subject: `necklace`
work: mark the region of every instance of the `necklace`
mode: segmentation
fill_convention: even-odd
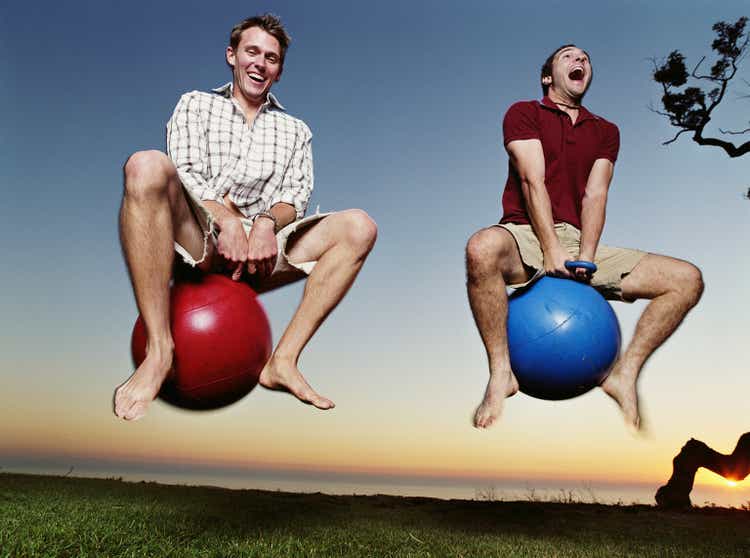
[[[553,101],[556,105],[567,108],[573,110],[578,110],[582,107],[578,106],[570,105],[565,103]]]

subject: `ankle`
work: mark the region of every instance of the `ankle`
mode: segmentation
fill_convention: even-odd
[[[501,366],[490,366],[490,379],[496,379],[511,378],[513,375],[512,370],[509,365],[506,364]]]
[[[626,381],[630,382],[634,382],[637,378],[640,370],[637,366],[633,366],[627,363],[619,362],[611,369],[610,376]]]
[[[158,362],[171,366],[174,353],[174,341],[170,338],[168,339],[163,339],[149,340],[147,346],[147,358],[154,359]]]
[[[269,363],[297,366],[298,358],[298,354],[297,356],[288,353],[275,351],[269,360]]]

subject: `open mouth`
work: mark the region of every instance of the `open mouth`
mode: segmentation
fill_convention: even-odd
[[[248,77],[253,81],[257,83],[263,83],[265,82],[265,78],[259,74],[253,73],[252,74],[248,74]]]
[[[573,81],[583,81],[585,76],[584,70],[580,67],[575,67],[568,75],[569,79]]]

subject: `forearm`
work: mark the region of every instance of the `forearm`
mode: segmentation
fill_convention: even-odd
[[[581,224],[581,239],[579,251],[579,259],[593,262],[601,235],[603,230],[606,216],[606,211],[607,193],[605,191],[594,195],[585,195],[582,201]]]
[[[534,232],[539,240],[543,253],[548,254],[560,246],[559,241],[554,229],[554,222],[551,203],[544,181],[541,178],[536,180],[522,180],[522,190],[526,204],[528,214]]]
[[[604,226],[606,214],[606,207],[609,187],[613,176],[614,165],[610,159],[597,159],[594,163],[590,172],[581,206],[581,241],[579,249],[579,259],[587,261],[594,261],[597,248]]]
[[[225,228],[227,221],[234,219],[240,219],[241,215],[235,212],[220,202],[211,200],[202,200],[203,205],[208,209],[214,218],[220,229]]]
[[[290,204],[281,202],[275,204],[271,207],[270,212],[274,217],[276,222],[276,232],[296,220],[297,214],[294,206]]]

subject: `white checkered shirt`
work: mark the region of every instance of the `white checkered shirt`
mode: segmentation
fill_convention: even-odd
[[[181,97],[167,125],[167,152],[174,163],[182,183],[201,199],[222,202],[226,193],[246,217],[251,218],[281,202],[289,204],[295,208],[298,218],[303,217],[313,188],[313,171],[310,129],[304,122],[283,112],[283,107],[269,91],[267,102],[259,110],[252,125],[248,126],[244,113],[232,95],[232,84],[229,83],[210,92],[191,91]]]

